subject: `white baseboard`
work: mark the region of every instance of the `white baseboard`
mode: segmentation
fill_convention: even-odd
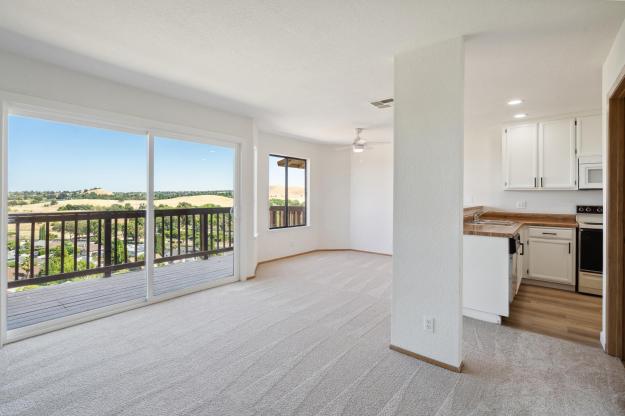
[[[605,333],[606,332],[602,331],[600,333],[600,342],[602,347],[604,351],[606,350],[606,346]]]
[[[463,308],[463,315],[467,317],[483,321],[500,325],[501,323],[501,316],[494,314],[486,312],[476,310],[468,308]]]

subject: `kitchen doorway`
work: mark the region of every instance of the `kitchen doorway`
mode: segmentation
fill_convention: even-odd
[[[606,186],[606,211],[606,284],[604,308],[606,321],[605,326],[605,344],[606,352],[623,360],[625,359],[625,73],[623,73],[617,86],[609,96],[607,128]]]

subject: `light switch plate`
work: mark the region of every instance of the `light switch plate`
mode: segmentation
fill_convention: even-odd
[[[523,209],[525,209],[527,206],[527,202],[526,200],[516,201],[516,208]]]

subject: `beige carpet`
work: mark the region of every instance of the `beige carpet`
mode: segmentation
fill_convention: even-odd
[[[466,372],[460,375],[434,367],[388,349],[391,269],[391,258],[353,252],[332,252],[307,255],[261,266],[256,279],[205,291],[9,345],[0,350],[0,415],[393,415],[625,415],[625,372],[619,362],[594,348],[505,327],[465,319],[464,343]]]

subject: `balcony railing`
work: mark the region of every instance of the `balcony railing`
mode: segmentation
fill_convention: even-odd
[[[279,228],[287,226],[286,217],[286,210],[284,206],[270,206],[269,210],[270,218],[270,228]],[[289,226],[306,225],[306,220],[305,216],[306,212],[306,206],[289,206],[288,209],[289,213],[288,224]]]
[[[14,230],[14,236],[8,236],[14,243],[14,252],[9,251],[9,261],[15,262],[10,266],[8,288],[18,287],[98,274],[108,277],[115,271],[145,266],[145,210],[127,211],[95,211],[9,214],[9,231]],[[233,250],[234,241],[233,218],[230,208],[181,208],[179,209],[155,209],[154,236],[155,264],[197,257],[204,257]]]

